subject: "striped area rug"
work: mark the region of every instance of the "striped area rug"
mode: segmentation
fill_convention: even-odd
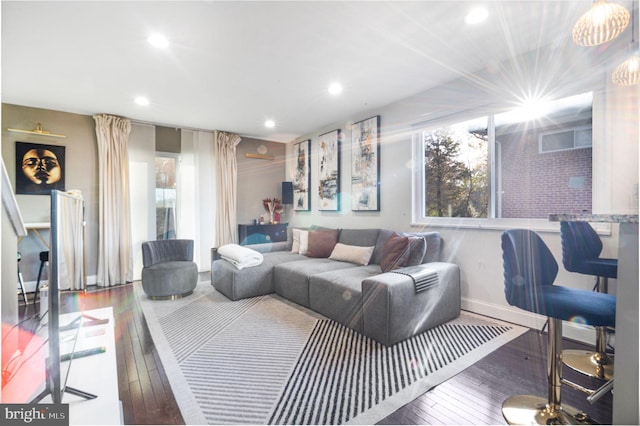
[[[134,284],[150,331],[186,424],[373,424],[434,386],[456,374],[508,341],[523,333],[525,328],[505,324],[468,314],[391,347],[386,347],[312,311],[300,307],[276,296],[265,296],[233,302],[220,295],[207,281],[198,285],[193,295],[177,301],[151,301],[144,296],[139,282]]]

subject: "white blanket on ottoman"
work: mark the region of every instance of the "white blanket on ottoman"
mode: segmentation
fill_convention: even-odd
[[[237,244],[229,244],[221,246],[218,251],[221,258],[233,264],[236,268],[240,270],[244,268],[260,265],[263,261],[263,255],[255,250],[244,247]]]

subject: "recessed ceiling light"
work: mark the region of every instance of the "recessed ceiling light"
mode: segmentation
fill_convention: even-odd
[[[339,94],[342,92],[343,88],[341,84],[337,83],[333,83],[329,86],[328,90],[330,94],[335,95]]]
[[[488,15],[488,11],[483,7],[478,7],[473,9],[467,14],[465,18],[465,22],[469,24],[476,24],[482,22],[487,19]]]
[[[167,47],[169,43],[167,39],[162,35],[157,33],[149,36],[147,40],[152,45],[159,48],[165,48]]]
[[[150,104],[149,100],[145,97],[143,96],[139,96],[134,99],[135,103],[142,106],[146,106]]]
[[[272,120],[266,120],[264,124],[266,128],[271,128],[275,127],[275,122]]]

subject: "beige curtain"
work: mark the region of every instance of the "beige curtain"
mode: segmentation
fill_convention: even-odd
[[[56,224],[58,231],[58,243],[57,247],[58,261],[58,284],[60,289],[85,290],[84,255],[84,246],[83,201],[81,197],[59,192],[57,194],[57,207]]]
[[[233,243],[237,243],[237,218],[236,211],[237,189],[237,171],[236,148],[241,139],[238,135],[219,131],[215,131],[215,138],[216,184],[216,196],[217,202],[215,234],[215,246],[219,247],[225,244]]]
[[[133,261],[131,235],[128,156],[128,138],[131,128],[131,124],[129,119],[112,116],[104,114],[94,115],[98,147],[99,175],[99,213],[98,258],[97,285],[106,287],[133,281]]]

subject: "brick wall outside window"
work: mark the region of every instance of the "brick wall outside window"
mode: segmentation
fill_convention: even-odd
[[[591,212],[592,204],[592,148],[586,148],[544,153],[538,153],[538,140],[536,132],[525,133],[497,136],[502,148],[502,218],[547,218],[550,213],[570,213]],[[582,188],[574,187],[583,180]]]

